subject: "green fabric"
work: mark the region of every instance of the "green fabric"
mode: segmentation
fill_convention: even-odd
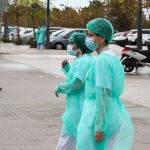
[[[102,18],[97,18],[95,19],[94,19],[88,22],[87,27],[87,29],[98,35],[103,37],[110,43],[112,42],[114,34],[114,30],[112,25],[111,22],[106,19]]]
[[[36,42],[38,45],[38,41],[41,31],[39,28],[36,33]]]
[[[67,75],[71,67],[69,63],[64,67],[61,68],[63,69],[61,69],[65,76],[66,75]]]
[[[91,53],[91,50],[88,49],[85,44],[85,37],[86,39],[87,35],[83,33],[78,33],[74,32],[69,39],[69,42],[74,44],[75,45],[84,53]]]
[[[60,84],[56,87],[56,91],[59,93],[64,94],[73,94],[79,91],[83,88],[83,84],[81,80],[77,78],[73,78],[71,81],[66,83],[66,82]]]
[[[40,34],[38,40],[38,44],[44,44],[45,42],[46,30],[44,26],[42,29],[41,27]]]
[[[14,27],[11,27],[9,31],[9,33],[14,32]]]
[[[76,138],[77,133],[77,129],[79,121],[81,116],[83,104],[85,97],[85,88],[84,90],[85,82],[85,76],[91,64],[92,58],[92,56],[87,54],[84,55],[79,57],[80,58],[75,59],[74,63],[72,64],[66,77],[66,81],[65,82],[58,85],[56,89],[57,92],[59,93],[66,94],[66,102],[65,111],[62,116],[63,127],[64,125],[65,127],[66,128],[62,128],[62,134],[64,134],[66,133],[66,129],[67,127],[68,134],[74,138]],[[84,65],[81,64],[85,63],[84,64]]]
[[[122,65],[119,60],[116,56],[112,56],[103,52],[94,58],[92,66],[88,72],[86,76],[85,86],[86,100],[84,101],[84,105],[82,114],[80,122],[78,128],[77,146],[77,150],[106,150],[111,137],[117,132],[117,137],[111,150],[131,150],[131,146],[133,141],[134,129],[130,118],[122,102],[119,97],[122,93],[124,89],[124,70]],[[96,143],[95,141],[94,134],[96,132],[104,132],[104,141]],[[86,144],[88,141],[88,145]]]

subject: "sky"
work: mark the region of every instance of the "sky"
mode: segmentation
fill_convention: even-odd
[[[64,7],[59,5],[62,4],[63,4],[70,7],[70,6],[74,8],[78,8],[88,6],[89,5],[89,1],[91,0],[52,0],[52,5],[61,9],[62,8]],[[46,2],[48,0],[42,0]]]

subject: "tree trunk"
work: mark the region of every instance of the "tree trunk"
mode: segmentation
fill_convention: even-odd
[[[31,16],[33,25],[33,29],[34,41],[36,37],[35,34],[35,23],[34,16]]]
[[[18,40],[20,40],[19,25],[19,14],[18,9],[17,7],[16,18],[17,28]]]

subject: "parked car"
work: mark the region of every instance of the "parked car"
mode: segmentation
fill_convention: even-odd
[[[146,45],[149,51],[150,49],[150,38],[146,40]]]
[[[74,32],[78,32],[87,34],[87,29],[82,29],[68,28],[69,29],[65,29],[65,31],[56,36],[52,36],[50,39],[50,47],[56,49],[61,50],[62,49],[66,49],[67,47],[68,42],[69,44],[69,38]]]
[[[49,29],[50,33],[51,35],[52,33],[57,31],[60,30],[64,29],[64,27],[50,27],[50,31]]]
[[[138,30],[135,29],[130,31],[129,32],[127,36],[129,43],[133,43],[136,44],[137,42],[137,40]],[[146,44],[146,40],[150,38],[150,29],[142,29],[142,44]]]
[[[50,37],[55,36],[57,36],[66,30],[68,28],[63,28],[65,29],[58,30],[54,32],[51,33]]]
[[[1,39],[3,37],[4,33],[4,26],[2,26],[1,29]]]
[[[9,33],[9,41],[14,41],[17,37],[15,39],[15,34],[17,34],[17,26],[12,27],[14,28],[14,31]],[[19,34],[23,29],[24,31],[24,27],[19,27]]]
[[[114,34],[113,42],[114,41],[119,40],[123,40],[127,38],[128,31],[123,31],[125,32],[118,32]]]
[[[20,32],[20,37],[23,41],[27,42],[28,41],[32,38],[34,37],[34,33],[33,28],[24,28],[26,29]],[[35,34],[37,30],[38,29],[35,29]]]

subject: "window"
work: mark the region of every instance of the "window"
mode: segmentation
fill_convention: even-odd
[[[144,30],[143,29],[142,34],[150,34],[150,30]]]
[[[27,30],[29,31],[25,31],[24,34],[27,34],[32,32],[32,30]]]

